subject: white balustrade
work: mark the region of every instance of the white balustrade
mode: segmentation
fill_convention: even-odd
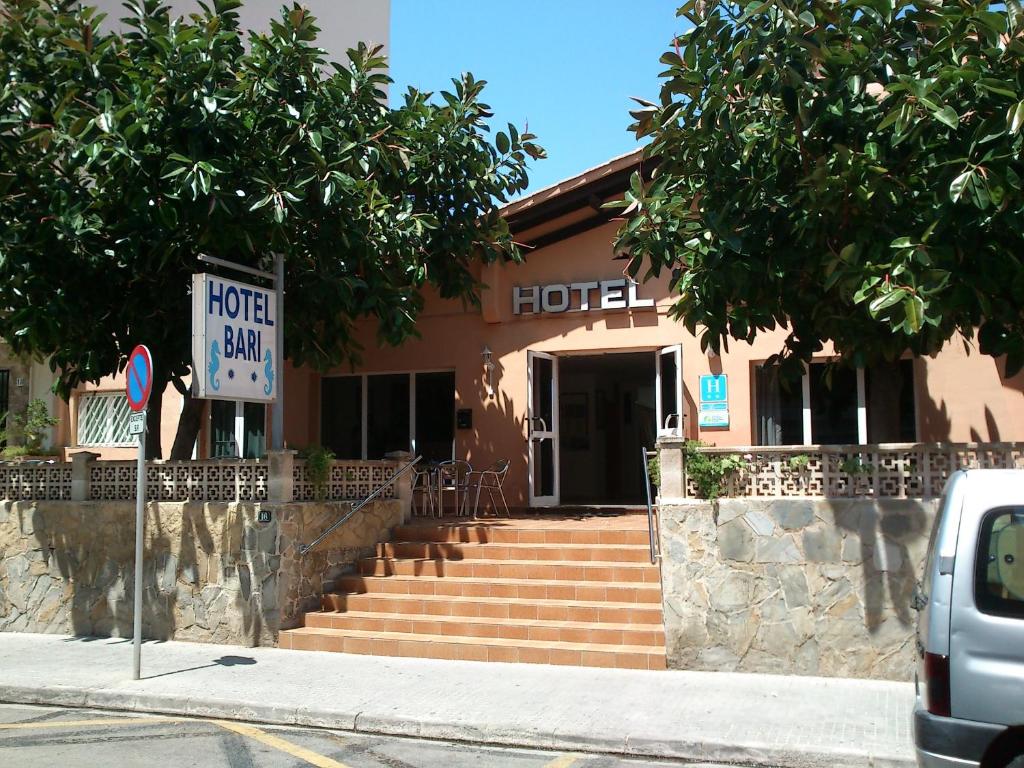
[[[740,468],[725,479],[726,497],[845,497],[910,498],[938,496],[948,478],[955,470],[975,468],[1024,468],[1024,443],[908,443],[909,444],[712,447],[699,448],[702,453],[718,456],[738,456],[741,460]],[[685,495],[691,498],[699,497],[692,478],[686,478]],[[672,441],[662,441],[663,448]]]

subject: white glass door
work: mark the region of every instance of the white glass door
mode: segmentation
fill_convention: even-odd
[[[528,410],[529,500],[531,508],[553,506],[559,504],[558,385],[558,360],[552,355],[528,350]]]
[[[681,371],[681,345],[673,345],[656,351],[656,397],[657,431],[658,437],[683,437],[683,395]]]

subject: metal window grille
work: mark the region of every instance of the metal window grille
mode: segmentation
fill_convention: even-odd
[[[136,440],[128,433],[128,422],[131,411],[126,396],[121,393],[95,393],[82,396],[79,401],[78,434],[78,444],[84,446],[133,446]]]

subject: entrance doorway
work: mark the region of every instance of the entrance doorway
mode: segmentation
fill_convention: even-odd
[[[680,408],[682,402],[681,349],[678,345],[651,351],[609,353],[589,355],[560,355],[528,350],[528,403],[530,507],[548,507],[563,504],[596,505],[634,505],[646,501],[640,448],[654,448],[657,437],[682,435]]]
[[[561,504],[640,504],[646,499],[640,455],[642,447],[653,448],[656,436],[655,359],[650,352],[567,357],[560,359],[560,390],[559,395]]]

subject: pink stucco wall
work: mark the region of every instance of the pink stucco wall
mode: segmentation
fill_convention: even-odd
[[[684,394],[688,412],[688,435],[718,445],[748,445],[755,439],[752,364],[779,351],[785,331],[762,334],[754,345],[734,342],[722,357],[710,357],[701,351],[699,340],[666,315],[672,302],[665,278],[640,285],[639,296],[656,299],[656,308],[515,316],[512,310],[512,287],[620,278],[626,262],[613,259],[612,242],[616,224],[608,224],[532,252],[524,264],[484,267],[480,278],[487,285],[480,310],[431,296],[417,326],[421,335],[396,348],[378,346],[373,323],[364,323],[358,337],[364,348],[359,373],[378,373],[454,369],[457,408],[472,408],[474,429],[456,431],[456,455],[480,467],[507,456],[513,462],[506,486],[510,504],[523,507],[527,500],[527,350],[564,354],[654,350],[674,344],[681,344]],[[1000,374],[1001,362],[965,348],[963,339],[955,339],[937,357],[915,361],[918,436],[921,441],[1011,441],[1024,439],[1024,375],[1005,381]],[[320,441],[320,374],[307,369],[286,371],[286,443],[298,448]],[[729,374],[730,426],[724,429],[697,430],[695,404],[701,374]],[[163,446],[169,451],[181,401],[171,392],[164,402]],[[486,345],[494,354],[493,396],[487,396],[481,352]],[[131,457],[132,449],[104,449],[100,451],[107,458]],[[121,380],[106,381],[101,389],[121,389]],[[330,374],[352,373],[351,366],[340,366]],[[206,435],[199,442],[205,451]]]

